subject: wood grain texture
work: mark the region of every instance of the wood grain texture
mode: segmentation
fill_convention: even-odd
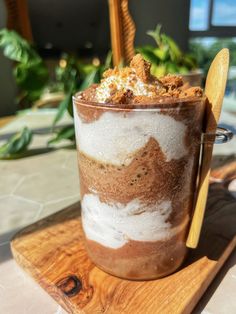
[[[214,183],[215,182],[221,182],[225,185],[236,178],[236,161],[232,161],[230,162],[229,162],[220,167],[215,167],[211,172],[210,178],[210,182]]]
[[[197,250],[191,250],[185,265],[177,272],[167,277],[152,281],[133,281],[123,280],[109,275],[95,267],[87,256],[83,243],[83,234],[81,226],[79,203],[72,206],[42,220],[24,229],[15,236],[11,243],[12,252],[18,264],[22,267],[69,313],[108,313],[112,314],[117,313],[160,314],[179,313],[190,313],[236,245],[236,201],[221,184],[213,184],[210,190],[206,215],[204,222],[202,236]]]
[[[28,10],[28,5],[26,0],[5,0],[5,4],[7,9],[7,27],[8,29],[12,29],[16,31],[20,34],[26,39],[31,42],[33,42],[33,39],[31,27]]]
[[[134,22],[129,12],[128,4],[128,0],[121,0],[121,4],[122,24],[122,29],[123,43],[124,59],[126,63],[129,63],[134,56],[135,55],[134,44],[135,32],[136,30]]]
[[[113,61],[113,65],[118,67],[122,60],[123,56],[123,52],[122,33],[122,28],[120,0],[109,0],[109,9],[110,25],[111,41],[112,47]]]
[[[123,62],[128,64],[134,55],[135,54],[134,47],[135,25],[129,12],[128,5],[128,0],[109,0],[109,6],[110,26],[111,38],[113,58],[113,66],[119,66]]]
[[[216,131],[218,121],[220,116],[225,89],[227,78],[229,62],[229,53],[228,49],[222,49],[216,56],[213,61],[208,72],[205,89],[205,94],[207,98],[206,105],[206,125],[205,132],[214,134]],[[207,198],[209,182],[211,161],[212,160],[213,144],[207,143],[203,145],[199,184],[198,193],[195,208],[189,233],[186,244],[190,248],[196,248],[198,244],[200,234],[204,216]]]

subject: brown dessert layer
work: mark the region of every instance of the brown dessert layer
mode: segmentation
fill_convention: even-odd
[[[107,248],[92,240],[86,239],[86,245],[89,256],[98,266],[107,272],[123,278],[133,279],[138,280],[153,279],[165,276],[175,271],[182,263],[187,253],[187,249],[185,244],[186,230],[183,230],[171,238],[163,241],[148,242],[134,241],[130,241],[120,248],[116,249]]]
[[[171,224],[175,225],[179,224],[182,219],[188,215],[191,209],[195,182],[194,181],[196,170],[196,162],[192,166],[190,163],[189,155],[178,160],[172,160],[167,162],[164,155],[156,141],[151,138],[145,147],[144,147],[135,154],[132,161],[129,165],[117,166],[102,163],[91,158],[80,152],[79,155],[79,162],[81,189],[81,198],[84,194],[96,192],[102,202],[117,202],[126,204],[136,198],[146,205],[152,205],[160,202],[166,200],[172,201],[172,206],[173,210],[170,219]]]

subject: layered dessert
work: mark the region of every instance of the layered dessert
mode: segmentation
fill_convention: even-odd
[[[150,63],[146,62],[140,55],[136,55],[128,67],[120,69],[110,69],[104,73],[104,77],[100,84],[94,85],[74,97],[74,115],[80,177],[82,220],[88,253],[92,260],[103,270],[120,277],[130,279],[151,279],[161,277],[171,273],[181,265],[186,254],[185,242],[192,210],[196,182],[204,106],[201,87],[192,87],[185,84],[180,76],[169,75],[159,79],[150,74]]]

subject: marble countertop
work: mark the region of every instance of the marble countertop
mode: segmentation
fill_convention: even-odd
[[[64,208],[80,200],[79,189],[79,184],[76,155],[76,150],[60,148],[52,152],[17,160],[5,161],[0,161],[0,172],[1,176],[0,185],[0,313],[11,314],[61,314],[66,312],[16,264],[12,257],[9,244],[11,238],[18,230],[27,225]],[[195,310],[195,313],[212,314],[236,314],[236,300],[235,296],[236,286],[236,252],[234,252],[207,291]],[[49,126],[55,114],[54,109],[36,112],[29,112],[20,116],[8,125],[0,129],[0,134],[14,131],[25,125],[36,128]],[[236,138],[230,143],[215,147],[215,154],[222,155],[236,153]],[[44,147],[50,135],[36,135],[33,140],[31,147]],[[232,115],[225,111],[222,116],[222,122],[233,125],[236,121],[236,115]],[[64,117],[61,123],[67,123],[71,121],[69,117]]]

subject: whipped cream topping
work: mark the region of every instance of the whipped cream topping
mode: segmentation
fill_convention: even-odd
[[[170,200],[165,200],[153,205],[149,206],[141,203],[139,199],[135,199],[126,204],[116,203],[109,203],[101,202],[98,195],[94,194],[85,194],[82,200],[82,215],[83,227],[87,238],[97,242],[104,246],[115,249],[119,248],[126,244],[129,240],[142,241],[152,241],[164,240],[171,237],[187,226],[189,218],[187,215],[184,222],[173,228],[168,221],[168,218],[172,211],[172,205]]]
[[[98,120],[88,123],[82,121],[74,107],[74,115],[75,127],[78,149],[85,154],[101,162],[108,163],[119,166],[130,164],[136,151],[144,147],[152,137],[157,141],[166,157],[166,161],[176,160],[186,155],[188,152],[185,142],[185,137],[187,130],[187,126],[182,121],[176,121],[173,117],[162,114],[157,111],[138,111],[125,113],[119,112],[106,112],[101,115]]]
[[[106,103],[112,95],[113,91],[117,92],[120,91],[125,93],[127,90],[132,91],[134,96],[140,96],[155,97],[162,85],[156,80],[146,83],[141,80],[137,75],[134,69],[126,76],[122,75],[122,72],[118,72],[117,75],[112,75],[102,80],[101,84],[97,87],[96,91],[95,100],[100,103]]]

